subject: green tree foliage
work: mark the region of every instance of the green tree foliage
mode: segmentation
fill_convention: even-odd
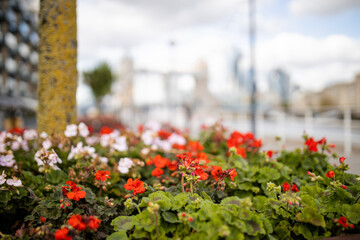
[[[115,78],[115,77],[109,65],[105,62],[98,64],[93,70],[91,70],[83,72],[84,81],[91,89],[96,101],[97,105],[99,106],[103,97],[108,94],[110,93],[112,84]]]

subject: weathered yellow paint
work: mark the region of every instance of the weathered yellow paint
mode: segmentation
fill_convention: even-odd
[[[38,69],[39,73],[38,94],[37,128],[39,132],[44,131],[51,134],[63,134],[66,125],[76,122],[76,92],[78,76],[77,71],[77,35],[76,12],[76,0],[41,0],[40,5],[39,28],[40,43],[39,46],[39,62]]]

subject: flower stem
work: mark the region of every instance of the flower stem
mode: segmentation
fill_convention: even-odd
[[[155,219],[156,227],[156,231],[157,239],[159,239],[159,233],[158,218],[158,213],[156,210],[155,215]]]
[[[211,200],[212,199],[217,191],[219,185],[219,181],[218,181],[215,189],[211,196]]]
[[[182,189],[183,194],[185,192],[184,185],[184,175],[182,175],[181,181]]]
[[[101,197],[102,189],[100,186],[100,192],[99,190],[98,197],[100,198]]]
[[[359,201],[360,197],[360,195],[359,195],[356,200],[354,204],[355,204]]]
[[[141,211],[138,205],[136,203],[135,205],[140,215]]]
[[[190,187],[191,197],[193,194],[193,182],[191,179],[190,183]]]

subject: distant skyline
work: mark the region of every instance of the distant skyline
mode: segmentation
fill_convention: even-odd
[[[209,62],[210,90],[215,93],[228,92],[230,78],[228,68],[229,57],[234,49],[240,50],[243,55],[242,69],[246,75],[248,67],[248,0],[174,0],[170,1],[166,0],[78,0],[78,32],[79,52],[78,67],[81,71],[91,68],[97,63],[103,60],[109,61],[114,68],[118,68],[122,57],[127,53],[134,57],[138,67],[167,71],[169,67],[187,71],[191,70],[196,62],[203,59]],[[256,55],[257,80],[260,90],[267,90],[267,75],[273,68],[281,68],[288,72],[292,81],[307,90],[318,90],[330,83],[341,81],[352,81],[356,73],[360,73],[360,0],[257,0],[257,32]],[[170,49],[168,42],[174,40],[176,45]]]

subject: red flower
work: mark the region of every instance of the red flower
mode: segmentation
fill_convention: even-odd
[[[40,217],[41,222],[45,223],[44,222],[47,220],[43,217]]]
[[[82,198],[85,198],[86,194],[86,192],[85,191],[81,191],[82,189],[81,187],[77,187],[77,186],[74,182],[70,181],[67,181],[66,184],[70,185],[68,186],[63,186],[62,189],[64,195],[69,199],[73,199],[77,201],[78,201]],[[69,191],[70,189],[71,191],[71,192]]]
[[[206,180],[208,178],[208,174],[204,172],[202,168],[200,166],[196,166],[195,169],[195,174],[198,176],[200,176],[200,180]]]
[[[322,139],[318,141],[318,144],[322,144],[323,145],[327,143],[327,142],[326,138],[322,138]]]
[[[165,130],[159,130],[158,132],[158,136],[162,139],[168,139],[171,135],[172,133]]]
[[[173,161],[171,162],[167,165],[167,166],[170,171],[175,171],[177,168],[177,161]]]
[[[255,140],[249,145],[252,147],[256,148],[260,148],[262,145],[262,140],[260,139],[256,140]]]
[[[233,182],[236,175],[237,177],[237,174],[236,169],[231,169],[231,171],[229,173],[230,178]]]
[[[215,181],[218,181],[218,178],[222,175],[223,171],[222,171],[221,167],[217,166],[213,165],[215,166],[212,166],[212,169],[211,174]]]
[[[15,134],[22,135],[25,129],[21,129],[16,127],[11,129],[8,131],[8,132],[12,134]]]
[[[349,224],[349,226],[352,230],[353,229],[356,227],[352,224]]]
[[[197,141],[189,141],[188,146],[189,151],[194,152],[199,152],[203,151],[204,147]]]
[[[81,215],[73,215],[69,218],[68,223],[68,224],[72,226],[74,228],[80,231],[84,231],[86,228],[86,224],[84,223],[82,218]]]
[[[129,178],[124,186],[125,189],[129,191],[132,190],[133,190],[134,194],[135,195],[146,192],[145,191],[145,189],[143,185],[143,182],[138,178],[133,181],[132,178]]]
[[[269,151],[268,150],[266,154],[270,159],[273,155],[273,151],[271,150],[270,150]]]
[[[244,148],[240,147],[236,147],[236,153],[243,158],[246,158],[246,150]]]
[[[294,192],[299,192],[299,190],[296,184],[293,184],[291,188],[291,191]]]
[[[152,172],[152,176],[160,177],[164,172],[161,168],[155,168]]]
[[[156,168],[163,168],[167,166],[170,162],[168,158],[164,158],[160,156],[162,155],[160,155],[159,154],[155,156],[152,161]]]
[[[341,185],[341,188],[346,189],[348,188],[344,185]]]
[[[102,135],[109,134],[113,132],[113,129],[106,126],[103,126],[100,130],[100,134]]]
[[[290,190],[290,185],[286,182],[285,182],[282,187],[283,187],[283,191],[285,191],[285,192]]]
[[[347,159],[344,157],[340,157],[339,160],[340,163],[342,163]]]
[[[334,171],[328,171],[326,175],[326,177],[330,178],[334,178],[335,174]]]
[[[110,172],[108,171],[102,171],[98,170],[95,175],[95,180],[102,180],[100,181],[105,182],[108,177],[110,180]]]
[[[314,141],[314,139],[313,138],[309,138],[305,143],[306,146],[307,144],[309,151],[316,152],[318,151],[317,146],[318,142]]]
[[[347,226],[348,228],[347,219],[346,217],[341,217],[338,219],[338,223],[344,227],[346,228]]]
[[[186,145],[183,145],[175,143],[175,144],[172,145],[172,148],[180,150],[185,150],[186,149]]]
[[[67,236],[67,235],[69,231],[67,228],[64,228],[57,230],[54,235],[55,239],[58,240],[71,240],[72,238],[71,236]]]
[[[95,229],[99,228],[99,224],[102,223],[100,222],[102,221],[97,218],[93,216],[89,216],[88,225],[89,228],[91,229]]]

